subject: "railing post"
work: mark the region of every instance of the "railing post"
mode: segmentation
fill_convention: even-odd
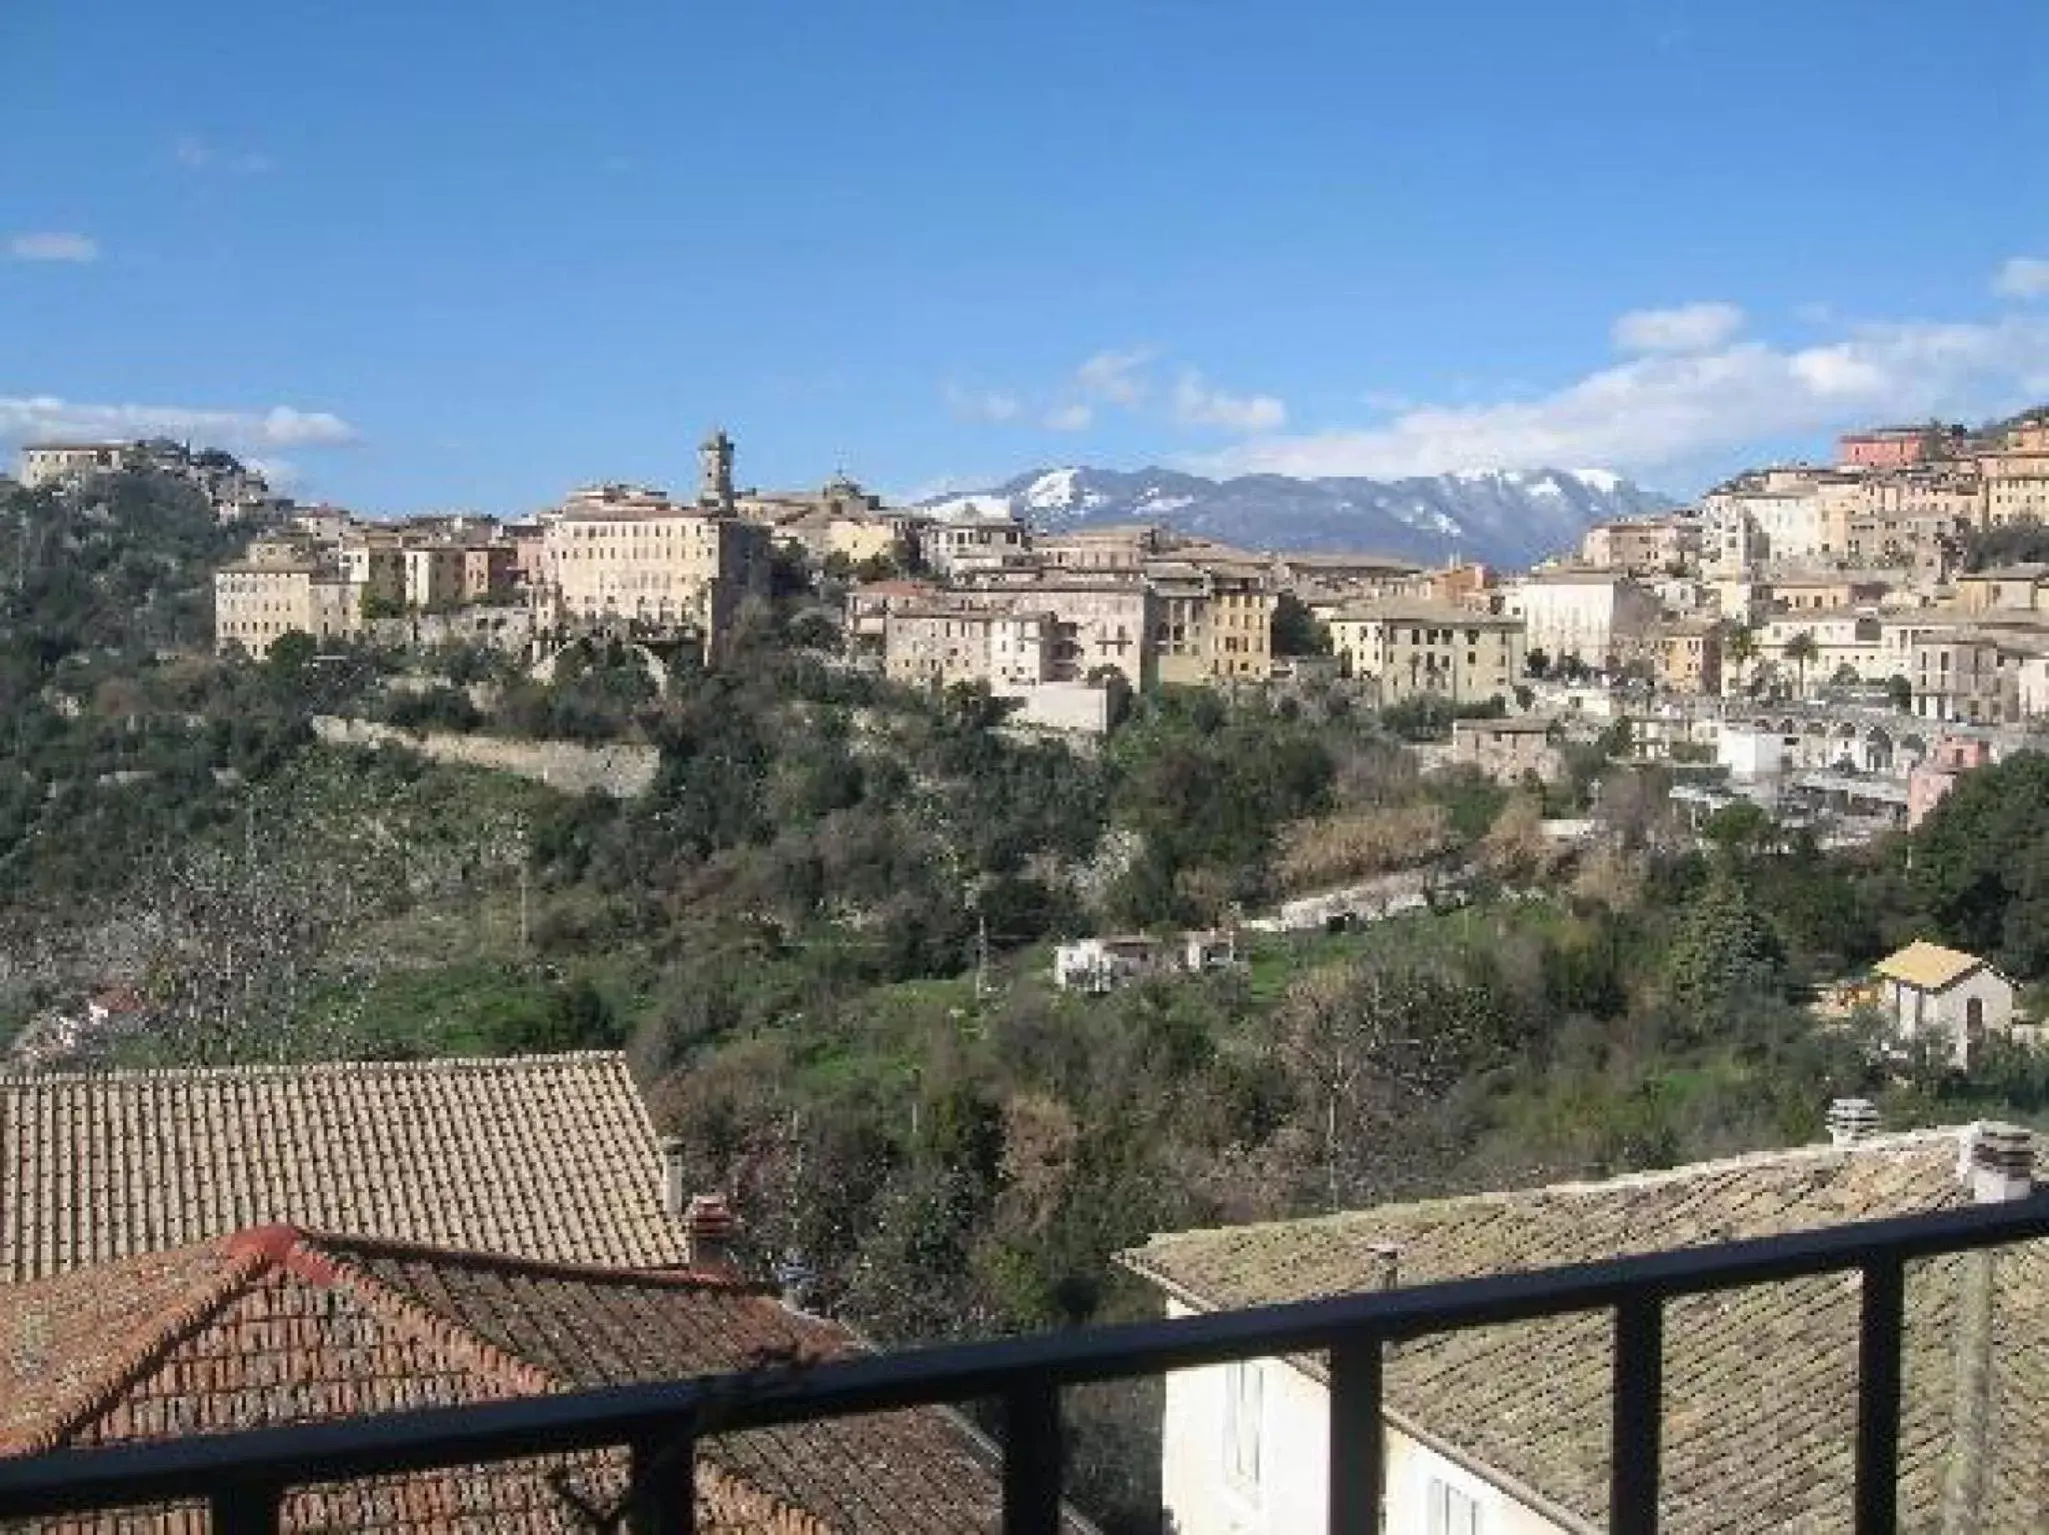
[[[1859,1535],[1893,1535],[1897,1528],[1898,1461],[1901,1400],[1901,1361],[1905,1263],[1897,1256],[1886,1252],[1862,1265],[1855,1498],[1855,1528]]]
[[[1384,1470],[1384,1432],[1382,1416],[1383,1342],[1376,1337],[1338,1343],[1330,1351],[1328,1475],[1329,1530],[1335,1535],[1374,1535],[1379,1530]]]
[[[631,1535],[693,1535],[695,1528],[694,1428],[688,1421],[669,1434],[648,1436],[630,1445],[630,1477],[627,1508],[627,1528]]]
[[[1617,1306],[1614,1344],[1611,1440],[1610,1529],[1613,1535],[1655,1535],[1658,1526],[1662,1413],[1662,1299],[1654,1293],[1629,1296]]]
[[[215,1491],[209,1499],[209,1524],[211,1535],[277,1535],[282,1499],[282,1488],[266,1483],[234,1483]]]
[[[1003,1535],[1058,1535],[1060,1521],[1061,1471],[1061,1437],[1058,1388],[1052,1377],[1035,1373],[1027,1377],[1004,1396],[1003,1477]]]

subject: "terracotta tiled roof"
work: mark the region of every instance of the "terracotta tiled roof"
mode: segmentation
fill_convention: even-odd
[[[1809,1148],[1591,1184],[1428,1202],[1290,1222],[1158,1236],[1122,1260],[1187,1304],[1208,1310],[1383,1287],[1392,1246],[1400,1285],[1522,1270],[1945,1208],[1970,1201],[1958,1174],[1965,1130],[1880,1138],[1849,1149]],[[1842,1275],[1679,1300],[1666,1308],[1662,1528],[1673,1535],[1850,1528],[1859,1303],[1857,1279]],[[2029,1243],[1989,1258],[1955,1256],[1909,1266],[1902,1444],[1902,1528],[1934,1529],[1945,1476],[1968,1441],[1955,1431],[1960,1372],[1976,1337],[1988,1362],[1984,1500],[1971,1529],[2014,1531],[2049,1529],[2049,1244]],[[1606,1517],[1612,1319],[1597,1314],[1430,1338],[1392,1351],[1385,1383],[1388,1418],[1545,1504],[1566,1527],[1599,1528]]]
[[[620,1054],[592,1053],[503,1059],[106,1073],[0,1075],[0,1283],[33,1279],[89,1264],[203,1241],[257,1223],[288,1222],[551,1259],[655,1267],[682,1261],[681,1233],[663,1210],[658,1142]]]
[[[272,1227],[0,1290],[0,1453],[15,1454],[310,1421],[357,1413],[447,1405],[829,1358],[854,1351],[848,1333],[717,1275],[545,1263]],[[977,1444],[945,1413],[906,1410],[705,1438],[699,1446],[700,1528],[796,1535],[875,1531],[954,1532],[994,1528],[1000,1489]],[[286,1529],[588,1530],[571,1503],[614,1508],[624,1491],[624,1459],[609,1452],[302,1490],[286,1503]],[[169,1529],[204,1528],[198,1510],[157,1510]],[[113,1531],[113,1520],[83,1519],[65,1529]]]

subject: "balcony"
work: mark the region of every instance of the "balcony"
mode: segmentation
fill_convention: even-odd
[[[1049,1535],[1062,1528],[1061,1391],[1068,1386],[1274,1356],[1318,1354],[1327,1362],[1330,1530],[1377,1531],[1383,1490],[1382,1365],[1390,1345],[1467,1329],[1602,1311],[1613,1317],[1609,1528],[1636,1535],[1659,1528],[1665,1308],[1674,1299],[1826,1275],[1858,1275],[1856,1384],[1854,1529],[1872,1535],[1898,1529],[1903,1318],[1908,1262],[2049,1237],[2049,1195],[1639,1257],[1154,1322],[903,1352],[815,1366],[779,1365],[750,1373],[79,1451],[0,1462],[0,1520],[35,1520],[170,1503],[205,1504],[213,1531],[241,1535],[278,1530],[286,1493],[306,1486],[576,1452],[625,1451],[631,1467],[623,1509],[591,1516],[591,1528],[680,1533],[693,1529],[695,1446],[720,1434],[873,1411],[994,1399],[1004,1407],[1003,1529]]]

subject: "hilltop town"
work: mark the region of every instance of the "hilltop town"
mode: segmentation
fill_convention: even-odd
[[[1833,465],[1763,467],[1659,515],[1601,524],[1534,570],[1219,545],[1164,524],[1071,529],[894,506],[842,474],[813,492],[746,489],[724,431],[701,443],[690,490],[600,481],[532,514],[372,517],[280,497],[231,455],[167,442],[32,444],[0,498],[0,692],[17,746],[0,789],[0,1160],[21,1175],[0,1209],[0,1339],[64,1370],[0,1377],[25,1405],[1,1456],[124,1436],[147,1400],[204,1412],[193,1364],[221,1350],[354,1391],[364,1317],[435,1341],[414,1367],[458,1402],[757,1366],[762,1349],[824,1361],[883,1346],[1231,1307],[1616,1257],[1668,1220],[1674,1245],[2026,1198],[2049,1081],[2041,1035],[2049,921],[2032,873],[2049,848],[2049,411],[1978,427],[1887,428],[1845,436]],[[1250,1497],[1275,1533],[1319,1518],[1294,1446],[1319,1441],[1323,1388],[1273,1358],[1071,1401],[1070,1526],[1207,1529]],[[1460,1403],[1527,1425],[1545,1359],[1576,1381],[1606,1379],[1602,1348],[1511,1333],[1490,1348],[1406,1348],[1389,1377],[1394,1522],[1543,1515],[1576,1530],[1602,1507],[1583,1435],[1474,1427]],[[698,1466],[698,1515],[711,1529],[986,1528],[1002,1495],[990,1445],[947,1416],[915,1411],[807,1450],[743,1435]],[[1693,1527],[1787,1517],[1717,1451],[1705,1397],[1667,1444]],[[1817,1428],[1776,1441],[1772,1472],[1817,1510],[1844,1493],[1838,1437]],[[1674,1346],[1690,1392],[1762,1390],[1742,1338],[1709,1328]],[[1956,1458],[1975,1442],[1925,1372],[1909,1383],[1923,1455]],[[1917,1370],[1949,1369],[1948,1318],[1974,1301],[1941,1290],[1909,1313]],[[1835,1348],[1841,1297],[1791,1288],[1768,1325]],[[510,1470],[490,1482],[491,1514],[513,1528],[560,1483]],[[917,1469],[879,1516],[855,1466],[891,1454]],[[233,1422],[301,1421],[254,1381],[235,1386]],[[129,1353],[66,1321],[110,1308],[139,1320]],[[299,1495],[297,1527],[365,1512]],[[352,1401],[413,1402],[403,1369]],[[591,1469],[594,1508],[627,1484],[611,1460]],[[2022,1286],[2025,1252],[1987,1282]],[[586,1358],[547,1340],[607,1338]]]

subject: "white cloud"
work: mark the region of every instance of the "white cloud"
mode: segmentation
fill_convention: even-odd
[[[1053,408],[1044,418],[1043,424],[1048,429],[1058,431],[1083,431],[1093,424],[1094,414],[1092,406],[1082,402],[1074,402]]]
[[[2018,256],[2005,260],[1995,276],[1993,287],[1996,294],[2007,297],[2026,299],[2049,297],[2049,258]]]
[[[1612,341],[1619,350],[1632,354],[1653,353],[1691,353],[1712,351],[1727,344],[1741,331],[1745,318],[1743,310],[1731,303],[1701,302],[1669,308],[1629,311],[1616,320],[1612,330]]]
[[[100,252],[96,240],[82,233],[61,231],[37,231],[18,234],[8,240],[8,250],[13,258],[24,261],[88,263],[97,260]]]
[[[1535,399],[1473,405],[1416,407],[1376,425],[1261,439],[1213,455],[1196,466],[1214,471],[1395,477],[1472,469],[1597,464],[1639,473],[1742,449],[1761,441],[1882,421],[1989,415],[2049,394],[2049,318],[2009,315],[1987,323],[1892,322],[1855,327],[1839,340],[1794,350],[1749,340],[1710,351],[1635,357]]]
[[[1137,348],[1126,351],[1104,350],[1090,357],[1076,370],[1074,383],[1082,393],[1129,409],[1141,404],[1149,391],[1150,383],[1142,371],[1155,355],[1151,348]]]
[[[997,390],[971,390],[949,381],[942,390],[948,409],[957,417],[964,420],[992,423],[1008,422],[1018,417],[1022,410],[1022,403],[1016,395]]]
[[[1268,395],[1234,396],[1207,385],[1197,371],[1191,369],[1182,371],[1175,385],[1172,401],[1174,419],[1181,425],[1221,428],[1241,432],[1271,431],[1283,425],[1286,419],[1286,407],[1281,399]]]
[[[163,435],[231,448],[253,450],[290,446],[330,446],[354,441],[358,432],[342,418],[327,412],[306,412],[282,405],[258,412],[156,406],[70,402],[52,396],[0,397],[0,440],[17,441],[72,438],[111,439]]]
[[[184,135],[175,141],[172,152],[174,160],[180,167],[197,172],[221,171],[233,174],[248,175],[263,174],[276,168],[276,160],[261,152],[224,150],[195,135]]]
[[[246,467],[262,475],[272,492],[290,489],[298,484],[303,476],[302,468],[294,461],[273,456],[244,455],[242,461]]]

